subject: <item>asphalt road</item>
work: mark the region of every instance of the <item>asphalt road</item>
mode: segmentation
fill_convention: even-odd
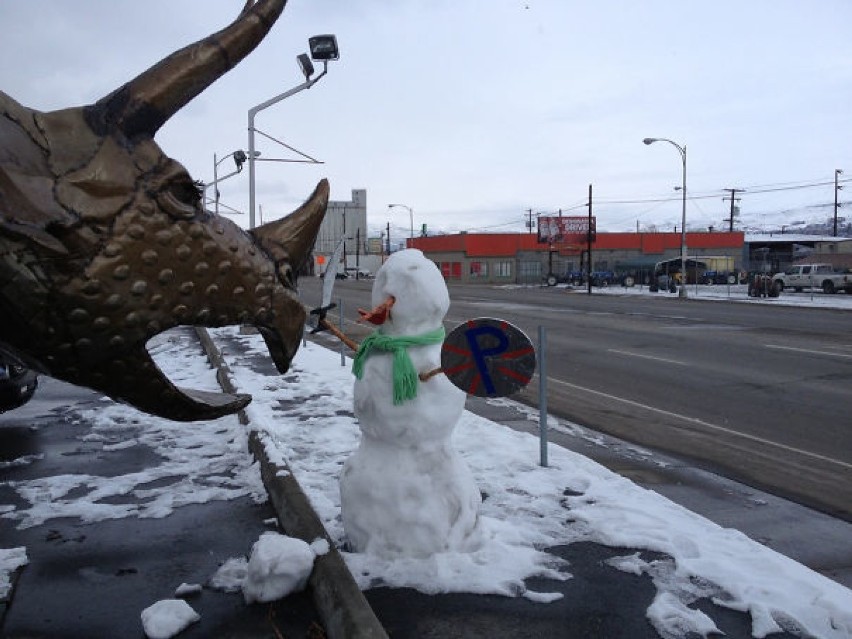
[[[511,289],[466,285],[450,285],[452,305],[446,321],[448,328],[473,317],[500,317],[520,327],[536,344],[540,325],[546,329],[548,413],[621,438],[684,457],[702,467],[852,522],[852,320],[848,311],[678,299],[664,294],[646,297],[584,294],[561,288],[534,287]],[[338,280],[333,297],[344,301],[344,331],[358,341],[369,330],[355,323],[356,307],[369,307],[371,281]],[[300,279],[303,302],[308,306],[319,304],[321,280],[313,278]],[[515,398],[536,406],[539,378]]]

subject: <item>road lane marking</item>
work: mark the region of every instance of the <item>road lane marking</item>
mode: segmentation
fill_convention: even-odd
[[[765,344],[764,347],[772,349],[785,350],[810,354],[822,355],[852,359],[852,354],[848,354],[817,350],[792,347],[780,345]]]
[[[848,469],[852,469],[852,464],[776,442],[713,424],[700,419],[679,414],[674,412],[661,409],[645,404],[560,380],[548,377],[548,382],[552,382],[619,402],[667,416],[672,417],[710,429],[744,438],[753,441],[823,461],[835,464]]]
[[[675,360],[654,356],[625,351],[614,349],[607,349],[608,351],[613,353],[636,357],[658,361],[662,362],[675,364],[682,365],[687,365],[687,363]]]

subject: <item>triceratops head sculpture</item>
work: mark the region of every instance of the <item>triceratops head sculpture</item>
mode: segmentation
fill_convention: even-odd
[[[154,134],[173,114],[257,47],[281,13],[287,0],[249,0],[237,19],[225,29],[171,55],[93,105],[43,113],[26,108],[0,91],[0,346],[16,354],[31,368],[74,384],[90,387],[152,414],[185,421],[213,418],[239,410],[251,397],[178,390],[160,371],[145,348],[148,339],[176,325],[218,326],[253,323],[260,331],[280,372],[286,371],[301,339],[305,313],[295,291],[296,272],[310,253],[327,205],[328,185],[324,179],[306,203],[285,219],[245,232],[231,222],[205,210],[198,187],[183,166],[165,155],[153,140]]]

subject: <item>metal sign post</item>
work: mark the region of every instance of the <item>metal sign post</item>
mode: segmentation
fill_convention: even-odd
[[[540,432],[540,464],[543,468],[548,466],[547,446],[548,444],[547,421],[547,386],[546,363],[546,330],[544,326],[539,325],[538,330],[538,358],[539,380],[539,404],[540,408],[539,412]]]
[[[338,301],[339,313],[339,325],[342,331],[344,319],[343,306],[343,302],[341,297]],[[345,348],[346,344],[341,340],[340,347],[341,365],[342,367],[346,365],[345,356]]]

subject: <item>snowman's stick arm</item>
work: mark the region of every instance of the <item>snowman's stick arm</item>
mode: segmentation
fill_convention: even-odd
[[[333,334],[339,339],[348,347],[357,353],[359,345],[344,334],[340,329],[326,319],[328,311],[337,306],[332,302],[330,304],[313,309],[309,311],[309,315],[317,315],[315,327],[310,331],[313,334],[326,330]]]
[[[425,382],[437,375],[443,372],[442,367],[438,367],[426,372],[419,373],[418,377],[420,381]]]
[[[359,350],[359,345],[347,336],[337,327],[324,318],[320,318],[318,324],[320,326],[334,335],[344,343],[348,347],[355,352]]]

